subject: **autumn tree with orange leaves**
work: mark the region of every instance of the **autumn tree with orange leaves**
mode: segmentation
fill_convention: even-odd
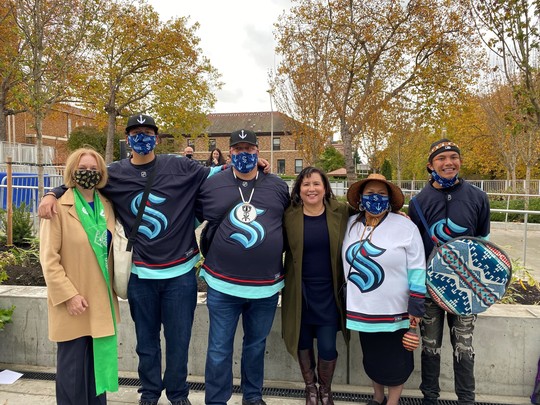
[[[369,121],[394,99],[402,97],[415,97],[416,89],[425,88],[425,93],[451,90],[452,84],[463,80],[463,76],[471,74],[465,72],[464,55],[471,50],[473,34],[465,3],[460,1],[436,2],[425,0],[412,0],[406,1],[380,0],[352,1],[336,0],[326,1],[298,0],[289,12],[281,16],[277,24],[278,53],[283,57],[276,73],[276,80],[287,83],[292,94],[298,99],[315,103],[317,107],[308,111],[318,116],[308,118],[338,132],[343,142],[348,178],[349,182],[355,180],[353,160],[354,146],[365,136]]]

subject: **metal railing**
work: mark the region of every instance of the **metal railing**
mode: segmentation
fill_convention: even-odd
[[[37,174],[20,174],[13,174],[13,199],[14,207],[19,207],[23,202],[28,208],[32,217],[34,233],[36,234],[39,229],[39,219],[37,215],[38,199]],[[506,214],[504,222],[508,222],[508,214],[519,214],[524,215],[522,265],[526,265],[527,252],[528,218],[529,215],[540,215],[540,211],[524,210],[512,210],[508,208],[510,198],[538,197],[538,195],[532,194],[513,194],[488,192],[488,196],[498,196],[507,199],[507,209],[491,208],[491,212],[502,213]],[[51,174],[47,173],[44,178],[45,192],[63,184],[63,175],[57,173],[62,172],[63,168],[54,168]],[[0,208],[5,210],[7,201],[7,177],[0,172]],[[332,182],[332,188],[336,196],[345,196],[347,192],[346,182]],[[411,197],[418,193],[421,189],[402,189],[405,195]],[[293,182],[288,180],[289,188],[291,190]]]

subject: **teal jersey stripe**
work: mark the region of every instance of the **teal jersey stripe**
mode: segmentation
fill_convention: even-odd
[[[180,276],[185,274],[192,270],[197,263],[200,259],[200,254],[197,254],[191,259],[187,262],[179,265],[163,269],[156,270],[151,268],[141,267],[132,264],[132,273],[137,274],[139,278],[146,279],[168,279]]]
[[[346,324],[347,329],[356,331],[367,332],[392,332],[396,331],[400,329],[408,329],[410,325],[409,320],[407,319],[396,322],[390,323],[373,323],[358,321],[347,319]]]
[[[245,286],[229,283],[214,277],[202,268],[201,269],[199,277],[203,278],[210,287],[222,293],[242,298],[257,299],[271,297],[281,290],[284,286],[284,280],[272,285],[266,286]]]
[[[426,292],[426,273],[425,269],[408,269],[407,274],[409,289],[412,291],[425,294]]]

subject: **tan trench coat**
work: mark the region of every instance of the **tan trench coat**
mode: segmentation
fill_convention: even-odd
[[[52,220],[42,220],[40,227],[40,259],[47,287],[49,339],[56,342],[68,341],[84,336],[101,337],[114,335],[114,326],[106,284],[94,253],[79,219],[74,204],[74,196],[73,189],[69,189],[57,202],[58,213]],[[68,314],[65,302],[77,294],[82,295],[87,301],[89,306],[83,314],[74,316]],[[100,194],[104,207],[108,231],[114,233],[115,218],[111,203]],[[113,291],[113,301],[117,322],[120,322],[117,296]],[[113,270],[112,256],[110,253],[108,262],[110,279],[112,284]]]
[[[285,255],[285,286],[282,292],[282,335],[288,351],[296,360],[300,330],[302,303],[302,269],[304,230],[303,211],[301,206],[295,207],[291,205],[285,212],[284,225],[288,242]],[[345,326],[345,310],[338,295],[338,291],[344,281],[341,250],[349,216],[353,211],[347,205],[331,199],[326,205],[326,216],[329,233],[332,274],[334,294],[341,317],[341,329],[347,343],[349,334]]]

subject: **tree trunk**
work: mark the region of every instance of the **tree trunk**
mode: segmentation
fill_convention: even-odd
[[[116,126],[116,116],[117,114],[115,109],[109,109],[107,112],[108,116],[107,137],[106,149],[105,160],[107,164],[112,163],[114,156],[114,146]]]
[[[35,119],[36,139],[37,156],[37,160],[38,190],[38,200],[41,200],[44,194],[44,185],[43,150],[43,143],[42,128],[43,118],[40,114],[36,114]]]
[[[352,146],[352,137],[350,133],[350,129],[344,120],[342,120],[341,125],[341,136],[343,144],[344,150],[345,165],[347,174],[347,186],[349,187],[357,180],[357,176],[354,169],[353,155]]]

